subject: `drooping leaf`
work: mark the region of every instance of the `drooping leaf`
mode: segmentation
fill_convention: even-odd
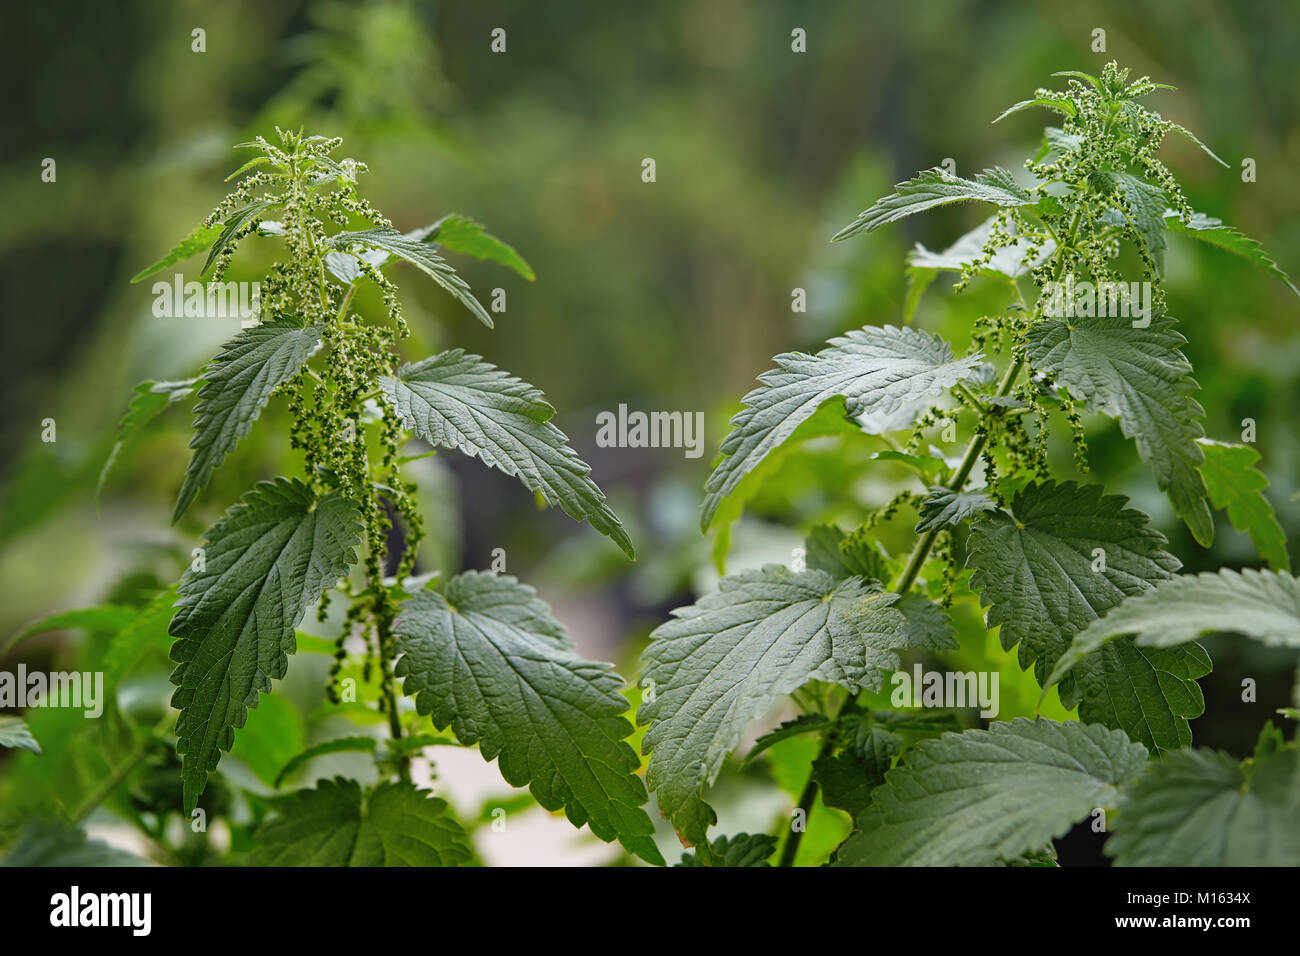
[[[1216,154],[1192,132],[1184,127],[1178,124],[1170,122],[1169,125],[1173,131],[1178,133],[1191,141],[1207,155],[1214,160],[1225,169],[1230,168],[1227,163]]]
[[[566,435],[550,421],[555,412],[540,391],[471,354],[455,348],[412,365],[403,365],[394,377],[382,376],[379,384],[407,430],[435,446],[457,449],[515,477],[553,506],[557,505],[576,520],[588,520],[595,529],[611,538],[630,558],[635,555],[630,539],[599,488],[590,478],[590,468],[568,445]]]
[[[485,232],[483,225],[468,217],[453,214],[449,214],[424,230],[417,230],[409,235],[444,246],[447,250],[456,253],[470,255],[478,259],[491,261],[511,269],[530,282],[536,279],[532,269],[513,247],[494,236]]]
[[[97,840],[92,840],[80,829],[58,821],[38,818],[28,821],[18,839],[5,857],[0,860],[0,867],[44,867],[67,868],[148,866],[150,862]]]
[[[782,723],[776,728],[760,736],[746,755],[744,760],[749,761],[780,741],[807,733],[824,731],[832,727],[832,721],[823,714],[807,713]]]
[[[241,439],[246,436],[276,388],[293,378],[320,343],[319,329],[287,322],[277,321],[262,324],[242,331],[226,344],[205,372],[195,408],[194,433],[190,446],[193,450],[173,514],[173,523],[179,519],[208,481],[212,473]]]
[[[375,249],[387,253],[416,266],[464,306],[478,319],[489,328],[493,327],[493,321],[488,313],[474,296],[468,285],[442,257],[437,254],[433,245],[399,232],[391,227],[377,227],[365,230],[339,233],[330,239],[339,252],[356,254],[357,250]]]
[[[721,444],[722,459],[708,479],[701,525],[706,531],[720,504],[763,459],[793,436],[798,427],[834,398],[836,405],[842,400],[846,415],[889,414],[913,400],[939,394],[970,375],[982,359],[978,354],[954,359],[950,346],[940,338],[915,328],[867,327],[830,340],[830,346],[813,355],[795,352],[775,356],[776,368],[759,376],[760,386],[745,396],[743,409],[730,421],[733,428]]]
[[[646,781],[657,796],[662,813],[674,819],[716,776],[726,755],[737,746],[749,722],[769,710],[778,699],[814,679],[838,683],[849,688],[881,688],[881,669],[896,669],[905,627],[903,616],[891,607],[897,596],[870,590],[856,577],[839,582],[826,571],[812,570],[797,573],[776,565],[729,575],[720,581],[719,590],[674,613],[674,619],[656,629],[643,656],[643,680],[653,681],[655,699],[643,702],[636,720],[651,724],[643,740],[643,751],[651,755]]]
[[[279,204],[277,199],[258,199],[236,210],[225,220],[224,225],[209,249],[209,254],[201,271],[201,275],[207,274],[222,253],[235,239],[237,233],[270,209]]]
[[[894,193],[879,200],[833,237],[832,242],[845,239],[929,209],[955,202],[976,200],[1002,207],[1013,207],[1033,204],[1034,199],[1006,170],[997,168],[988,169],[976,175],[975,180],[967,180],[949,173],[941,167],[935,167],[919,174],[909,181],[897,184]]]
[[[22,717],[7,715],[0,715],[0,747],[24,749],[36,754],[41,754],[41,748]]]
[[[1226,632],[1243,634],[1271,646],[1300,648],[1300,581],[1291,574],[1247,569],[1241,572],[1225,568],[1216,573],[1178,576],[1158,583],[1154,589],[1134,595],[1075,635],[1072,645],[1055,666],[1049,682],[1062,678],[1078,661],[1112,639],[1124,635],[1137,635],[1138,645],[1161,648],[1186,643],[1205,633]]]
[[[922,866],[927,865],[988,865],[1039,849],[1064,834],[1096,807],[1114,805],[1120,788],[1140,771],[1147,758],[1145,748],[1128,740],[1122,732],[1095,725],[1019,718],[1010,723],[994,722],[988,730],[972,730],[922,742],[908,752],[873,795],[872,806],[858,817],[858,829],[838,850],[836,865]]]
[[[1220,219],[1195,214],[1189,223],[1184,223],[1176,212],[1166,210],[1167,229],[1228,251],[1269,272],[1282,281],[1299,296],[1300,292],[1287,274],[1264,250],[1259,242],[1222,223]]]
[[[1151,464],[1158,486],[1166,492],[1198,542],[1208,547],[1213,539],[1214,526],[1206,498],[1207,491],[1199,469],[1204,456],[1197,439],[1203,437],[1203,409],[1191,396],[1199,387],[1192,377],[1190,365],[1178,347],[1187,341],[1173,329],[1173,319],[1153,317],[1148,328],[1135,328],[1128,318],[1047,320],[1029,329],[1025,348],[1032,367],[1050,376],[1090,409],[1117,419],[1124,435],[1135,440],[1140,455]]]
[[[1123,795],[1116,830],[1104,848],[1118,866],[1213,866],[1300,867],[1300,761],[1293,745],[1244,765],[1224,752],[1184,749],[1153,763]]]
[[[361,520],[355,504],[334,493],[319,499],[298,479],[259,483],[207,531],[203,570],[187,569],[179,586],[180,599],[169,630],[176,639],[169,656],[177,665],[170,679],[177,685],[171,704],[181,711],[175,727],[182,761],[186,813],[193,809],[209,774],[234,743],[234,731],[244,725],[248,709],[257,705],[259,693],[270,693],[272,680],[283,678],[295,646],[295,628],[307,607],[317,602],[324,590],[335,585],[354,562],[361,537]]]
[[[385,782],[365,795],[357,781],[339,778],[321,781],[315,789],[301,790],[279,802],[277,816],[259,828],[251,864],[261,866],[456,866],[470,862],[472,854],[465,831],[451,815],[447,803],[406,782]]]
[[[1017,647],[1020,667],[1033,666],[1040,687],[1050,687],[1047,676],[1077,633],[1125,599],[1172,577],[1180,562],[1163,549],[1165,540],[1139,511],[1125,508],[1126,498],[1103,495],[1100,486],[1050,482],[1026,485],[1012,500],[1010,511],[987,512],[974,519],[968,545],[972,589],[978,591],[990,626],[998,625],[1003,648]],[[1120,729],[1155,752],[1190,743],[1189,718],[1200,715],[1204,703],[1194,680],[1209,670],[1209,661],[1198,647],[1176,655],[1150,655],[1128,647],[1094,657],[1078,676],[1060,687],[1061,701],[1068,708],[1080,706],[1080,716]]]
[[[296,754],[284,764],[275,776],[273,784],[276,788],[280,787],[284,780],[300,767],[311,760],[324,755],[346,752],[363,752],[372,753],[376,748],[378,742],[375,738],[366,736],[347,736],[329,740],[312,746]]]
[[[1200,468],[1212,503],[1218,509],[1226,509],[1231,524],[1239,532],[1248,532],[1257,551],[1274,571],[1290,571],[1290,561],[1286,546],[1286,536],[1264,491],[1269,485],[1268,479],[1254,466],[1260,459],[1260,454],[1247,445],[1223,443],[1201,438],[1200,443],[1205,456]]]
[[[162,270],[187,259],[209,248],[223,232],[223,225],[198,226],[162,258],[139,272],[130,279],[130,283],[136,283]]]
[[[701,862],[699,853],[692,851],[685,852],[678,866],[686,867],[707,866],[736,867],[770,867],[769,859],[776,850],[777,839],[767,834],[756,834],[740,833],[733,836],[720,836],[711,841],[712,862]]]
[[[400,656],[394,673],[404,679],[403,692],[414,699],[419,713],[430,715],[437,730],[450,726],[461,744],[478,746],[485,760],[497,759],[503,777],[514,786],[528,786],[540,804],[551,811],[563,808],[574,826],[588,825],[601,840],[615,841],[652,863],[664,863],[652,840],[653,824],[642,807],[647,798],[634,749],[624,741],[634,728],[623,715],[629,702],[618,693],[623,682],[610,665],[583,660],[535,592],[509,576],[467,571],[448,582],[445,595],[429,590],[419,591],[404,603],[394,626]]]
[[[95,497],[97,503],[116,459],[168,405],[181,401],[193,391],[199,379],[190,379],[185,381],[163,382],[145,381],[134,387],[134,393],[127,410],[119,422],[116,441],[100,472],[95,491]]]
[[[1158,268],[1162,264],[1166,247],[1166,224],[1165,215],[1167,200],[1163,190],[1131,174],[1122,172],[1114,174],[1115,185],[1130,206],[1133,223]]]
[[[985,491],[955,491],[946,487],[937,486],[931,488],[928,495],[919,506],[919,520],[914,530],[918,534],[941,530],[954,525],[981,512],[992,510],[998,507],[996,503]]]

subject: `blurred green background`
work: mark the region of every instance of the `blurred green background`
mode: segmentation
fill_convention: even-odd
[[[230,146],[278,123],[345,138],[342,153],[368,162],[362,191],[403,230],[459,211],[517,247],[538,273],[535,284],[473,259],[455,261],[482,300],[503,287],[509,308],[490,332],[414,272],[395,272],[414,331],[408,357],[462,345],[545,390],[564,428],[631,530],[640,559],[629,565],[609,542],[558,512],[539,512],[513,481],[449,453],[428,460],[421,478],[433,533],[425,568],[488,567],[493,548],[505,548],[509,571],[538,586],[586,653],[621,661],[630,676],[639,640],[714,574],[697,519],[702,486],[729,417],[776,351],[817,348],[827,336],[865,324],[901,323],[904,254],[917,241],[938,249],[978,222],[981,211],[958,206],[831,247],[827,238],[894,183],[951,156],[963,176],[995,163],[1017,170],[1049,119],[1026,111],[992,127],[989,120],[1064,69],[1098,70],[1108,58],[1180,88],[1151,103],[1202,138],[1233,167],[1224,171],[1187,143],[1170,141],[1163,153],[1195,208],[1256,236],[1287,271],[1300,274],[1300,10],[1290,2],[923,2],[428,3],[226,2],[17,3],[6,6],[0,248],[6,346],[0,353],[3,495],[0,511],[0,636],[46,611],[138,596],[176,579],[200,530],[255,480],[276,475],[287,452],[282,408],[272,408],[177,529],[167,523],[187,454],[189,406],[174,408],[116,463],[97,513],[92,491],[135,382],[191,376],[238,327],[237,320],[155,319],[149,286],[126,281],[196,225],[225,192],[222,179],[242,161]],[[1229,255],[1171,240],[1167,289],[1201,385],[1209,437],[1240,441],[1242,418],[1255,418],[1271,499],[1294,547],[1299,533],[1300,327],[1293,293]],[[786,559],[812,520],[857,520],[904,487],[905,474],[864,463],[878,446],[868,440],[794,459],[736,527],[730,567]],[[1288,697],[1290,661],[1256,648],[1214,641],[1215,674],[1204,682],[1210,715],[1193,724],[1198,742],[1246,753],[1261,722]],[[1196,547],[1116,427],[1090,421],[1093,476],[1151,513],[1189,569],[1259,564],[1249,541],[1222,520],[1212,553]],[[678,449],[598,449],[595,414],[619,407],[706,413],[705,456],[688,460]],[[959,298],[938,282],[915,320],[965,347],[972,318],[1001,300],[978,283]],[[239,255],[227,279],[255,279],[268,262],[255,250]],[[58,657],[61,636],[24,645],[27,661]],[[1260,703],[1240,703],[1240,674],[1260,679]],[[1241,158],[1256,160],[1258,182],[1240,182]],[[57,420],[57,443],[39,441],[44,418]],[[491,30],[506,29],[507,52],[490,52]],[[791,311],[791,289],[807,289],[807,312]],[[57,160],[57,182],[40,181],[43,158]],[[806,30],[807,53],[791,52],[793,28]],[[1093,29],[1106,29],[1106,53],[1090,51]],[[191,52],[193,28],[206,30],[206,53]],[[657,182],[641,181],[643,158],[656,160]]]

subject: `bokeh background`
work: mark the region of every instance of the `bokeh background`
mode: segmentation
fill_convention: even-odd
[[[362,190],[400,229],[416,228],[452,211],[472,216],[515,246],[537,271],[535,284],[474,259],[455,262],[482,299],[504,287],[509,308],[490,332],[415,272],[395,272],[414,331],[410,357],[462,345],[543,389],[638,544],[635,565],[589,528],[536,508],[514,482],[449,453],[420,463],[432,533],[425,569],[487,568],[493,548],[505,548],[509,571],[538,586],[586,653],[618,661],[630,676],[644,635],[716,574],[697,522],[703,482],[728,418],[776,351],[810,349],[849,327],[901,322],[904,253],[917,241],[938,249],[978,222],[979,210],[955,206],[833,247],[827,238],[894,183],[951,157],[961,175],[998,163],[1014,169],[1036,145],[1047,117],[1023,112],[993,127],[989,120],[1064,69],[1098,70],[1108,58],[1180,88],[1152,104],[1199,135],[1233,167],[1224,171],[1187,143],[1169,141],[1164,154],[1194,206],[1258,238],[1287,271],[1300,274],[1300,8],[1295,2],[880,2],[445,3],[258,0],[220,3],[107,3],[20,2],[6,5],[0,133],[0,278],[6,346],[0,352],[0,583],[0,640],[47,611],[111,601],[128,604],[176,579],[199,531],[245,488],[288,467],[283,412],[273,406],[178,528],[167,522],[187,453],[189,406],[172,409],[116,462],[97,510],[93,490],[134,383],[191,376],[238,327],[237,320],[155,319],[149,285],[127,282],[208,214],[240,160],[230,145],[280,124],[345,137],[344,153],[370,163]],[[1171,239],[1167,288],[1201,386],[1210,437],[1239,441],[1242,418],[1254,418],[1270,494],[1296,554],[1300,465],[1300,326],[1294,293],[1231,256]],[[857,521],[904,486],[906,475],[867,463],[867,443],[813,450],[778,473],[735,530],[729,567],[786,559],[813,520]],[[1287,699],[1292,661],[1237,642],[1212,641],[1216,672],[1204,681],[1209,716],[1193,724],[1199,743],[1247,754],[1262,721]],[[1190,570],[1259,564],[1249,541],[1222,521],[1212,552],[1193,543],[1116,427],[1090,421],[1093,476],[1149,512]],[[706,413],[706,453],[596,448],[596,414],[619,407]],[[915,320],[965,346],[972,317],[999,300],[978,284],[959,298],[936,283]],[[471,753],[447,754],[439,779],[465,803],[492,795],[494,772]],[[24,644],[20,659],[52,668],[84,635],[67,631]],[[761,828],[790,801],[777,795],[738,800],[730,818]],[[993,646],[971,653],[1004,672],[1004,710],[1034,706],[1015,697],[1015,663]],[[603,860],[607,847],[537,836],[555,861]],[[798,750],[756,772],[798,790]],[[256,250],[239,256],[227,279],[254,279],[268,262]],[[1259,703],[1240,702],[1240,675],[1260,680]],[[1258,182],[1240,181],[1241,158],[1256,159]],[[57,443],[39,441],[44,418],[57,419]],[[505,28],[507,52],[490,52],[490,31]],[[1091,52],[1091,30],[1106,29],[1107,53]],[[43,158],[57,160],[57,182],[40,181]],[[791,52],[793,28],[807,31],[807,53]],[[807,289],[807,312],[791,311],[793,288]],[[191,52],[193,28],[206,30],[206,53]],[[643,158],[656,160],[657,182],[641,181]]]

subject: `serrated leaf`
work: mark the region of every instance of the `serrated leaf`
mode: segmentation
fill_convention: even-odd
[[[1122,635],[1136,635],[1139,646],[1166,647],[1190,642],[1203,633],[1226,632],[1243,634],[1271,646],[1300,648],[1300,581],[1290,574],[1248,569],[1240,572],[1225,568],[1219,572],[1180,576],[1158,583],[1154,589],[1134,595],[1075,635],[1069,650],[1057,663],[1048,682],[1062,678],[1083,656],[1098,650],[1104,643]]]
[[[318,757],[331,754],[347,752],[360,752],[373,753],[377,746],[377,741],[374,737],[360,736],[347,736],[329,740],[312,746],[296,754],[283,765],[274,778],[273,786],[278,789],[285,779],[307,762]]]
[[[0,747],[24,749],[39,755],[42,751],[23,718],[9,715],[0,715]]]
[[[130,283],[136,283],[162,270],[187,259],[209,248],[223,232],[222,225],[198,226],[162,258],[139,272],[130,279]]]
[[[190,443],[193,450],[172,517],[173,523],[179,519],[208,481],[212,473],[241,439],[246,436],[277,387],[291,380],[319,345],[320,333],[318,328],[277,321],[262,324],[242,331],[226,344],[205,372],[195,408],[194,435]]]
[[[1133,223],[1151,256],[1158,266],[1162,264],[1166,247],[1166,229],[1165,212],[1167,204],[1166,197],[1162,189],[1128,173],[1114,173],[1115,185],[1131,206]]]
[[[997,509],[997,504],[985,491],[956,491],[946,487],[937,486],[931,488],[919,507],[919,520],[914,530],[918,534],[940,530],[957,524],[981,512]]]
[[[858,215],[855,221],[832,237],[832,242],[845,239],[929,209],[955,202],[976,200],[1002,207],[1030,205],[1035,200],[1006,170],[995,168],[985,170],[970,181],[949,173],[941,167],[935,167],[919,174],[909,181],[896,184],[894,194],[881,199]]]
[[[416,266],[465,307],[488,328],[493,328],[493,320],[472,293],[469,286],[442,257],[438,255],[432,245],[388,227],[377,227],[365,230],[339,233],[330,238],[338,252],[356,254],[357,248],[380,250]]]
[[[148,866],[150,862],[97,840],[92,840],[80,829],[54,820],[34,819],[28,822],[6,857],[0,860],[0,867],[46,867],[67,868]]]
[[[1172,577],[1180,562],[1163,549],[1165,541],[1141,512],[1126,508],[1123,496],[1103,496],[1100,486],[1049,482],[1028,485],[1013,497],[1010,510],[980,514],[972,524],[967,563],[973,570],[970,585],[988,609],[987,624],[1000,626],[1000,640],[1006,651],[1017,646],[1020,667],[1032,666],[1040,687],[1052,686],[1047,677],[1076,634],[1127,598]],[[1065,707],[1080,706],[1080,716],[1121,729],[1153,751],[1173,749],[1191,741],[1187,719],[1200,715],[1204,704],[1194,680],[1208,671],[1208,660],[1199,649],[1174,656],[1150,655],[1126,648],[1094,657],[1080,675],[1059,689]]]
[[[590,479],[590,468],[568,445],[566,435],[550,421],[555,412],[540,391],[471,354],[456,348],[399,369],[396,376],[381,376],[380,385],[405,428],[434,446],[457,449],[516,478],[552,506],[558,505],[575,520],[588,520],[595,529],[611,538],[630,557],[635,557],[631,541],[597,485]]]
[[[395,671],[420,714],[429,714],[437,730],[450,726],[461,744],[478,746],[486,761],[496,759],[503,777],[514,786],[528,786],[543,808],[564,811],[575,827],[587,824],[602,841],[619,840],[629,851],[661,866],[663,861],[651,838],[655,828],[642,807],[647,798],[634,749],[624,741],[634,728],[623,716],[629,702],[618,693],[623,682],[610,665],[582,659],[536,593],[509,576],[467,571],[449,581],[445,595],[424,589],[405,601],[394,626],[400,656]]]
[[[864,687],[878,690],[882,682],[880,669],[895,670],[906,622],[892,606],[897,596],[870,590],[856,577],[839,583],[829,572],[812,570],[797,573],[775,565],[723,577],[717,591],[673,612],[675,618],[656,629],[643,656],[643,680],[654,681],[655,697],[641,704],[637,723],[651,724],[643,739],[643,752],[651,754],[646,781],[656,794],[661,811],[678,825],[678,816],[716,776],[727,754],[737,746],[749,722],[769,710],[778,699],[814,679],[837,683],[854,690]]]
[[[858,818],[858,829],[838,850],[836,865],[927,866],[981,866],[1016,857],[1049,844],[1098,807],[1115,803],[1119,788],[1135,777],[1146,761],[1147,751],[1120,732],[1095,725],[1019,718],[1010,723],[994,722],[988,730],[972,730],[922,742],[908,752],[873,795],[872,806]]]
[[[746,763],[780,741],[807,733],[824,731],[832,727],[832,720],[823,714],[807,713],[786,721],[774,729],[760,736],[745,757]]]
[[[991,122],[996,124],[1006,117],[1031,107],[1040,107],[1047,108],[1071,118],[1077,115],[1077,108],[1071,100],[1065,97],[1037,97],[1032,99],[1021,101],[1008,108]]]
[[[1184,223],[1175,211],[1165,211],[1167,229],[1228,251],[1269,272],[1282,281],[1299,296],[1300,292],[1290,278],[1264,250],[1259,242],[1224,224],[1218,219],[1195,214],[1189,223]]]
[[[1199,387],[1191,375],[1191,368],[1178,347],[1187,341],[1173,329],[1174,320],[1165,317],[1152,319],[1148,328],[1134,328],[1129,318],[1104,318],[1043,321],[1029,330],[1025,342],[1030,365],[1049,376],[1092,410],[1117,419],[1125,436],[1134,439],[1140,455],[1150,464],[1160,489],[1164,490],[1198,542],[1207,547],[1212,543],[1214,526],[1207,502],[1207,491],[1199,469],[1205,456],[1196,440],[1204,435],[1202,407],[1191,396]]]
[[[535,281],[535,275],[532,269],[513,247],[494,236],[485,232],[483,225],[468,217],[455,214],[449,214],[424,230],[417,230],[411,235],[444,246],[448,251],[469,255],[481,260],[493,261],[514,271],[529,281]]]
[[[209,254],[199,275],[206,274],[229,244],[234,241],[237,233],[264,213],[279,204],[278,199],[259,199],[232,212],[225,221],[224,226],[211,246]]]
[[[299,791],[279,802],[277,817],[259,827],[256,837],[257,846],[249,862],[258,866],[456,866],[470,862],[472,855],[465,831],[452,816],[446,803],[407,782],[385,782],[365,795],[356,781],[339,778],[321,781],[316,789]]]
[[[180,598],[169,631],[176,639],[169,656],[177,665],[170,679],[177,687],[171,704],[181,711],[176,723],[177,752],[182,755],[185,813],[191,812],[222,752],[234,745],[234,731],[244,725],[249,708],[256,707],[259,694],[271,692],[271,681],[285,677],[289,655],[295,651],[295,628],[307,607],[316,603],[326,588],[333,587],[355,561],[362,528],[357,506],[335,493],[318,499],[300,480],[281,479],[256,485],[205,534],[205,562],[203,571],[186,570],[179,587]]]
[[[1169,126],[1173,130],[1191,141],[1207,155],[1221,165],[1225,169],[1230,168],[1228,164],[1216,154],[1202,141],[1193,133],[1179,124],[1169,122]]]
[[[709,866],[732,867],[769,867],[768,861],[776,849],[777,839],[767,834],[756,834],[740,833],[730,837],[722,835],[711,841],[712,862],[704,862],[700,858],[703,854],[692,851],[685,852],[678,866],[686,867]]]
[[[955,628],[949,615],[937,604],[914,591],[910,591],[901,597],[895,606],[906,619],[906,631],[905,646],[937,652],[959,649]]]
[[[842,399],[845,414],[852,417],[868,414],[890,414],[912,401],[939,394],[971,374],[982,358],[979,354],[954,359],[950,346],[940,338],[917,329],[869,326],[830,340],[830,346],[813,355],[795,352],[775,356],[776,368],[759,375],[760,386],[743,397],[744,408],[731,419],[732,429],[720,447],[722,458],[708,480],[700,525],[706,531],[720,504],[762,460],[792,437],[801,424],[813,417],[826,402],[838,405]]]
[[[1168,755],[1153,764],[1123,795],[1116,831],[1104,847],[1117,866],[1207,866],[1300,867],[1300,764],[1296,749],[1289,747],[1258,760],[1248,769],[1224,752],[1186,749]]]
[[[1226,509],[1231,524],[1239,532],[1248,533],[1259,555],[1266,560],[1273,571],[1290,571],[1290,563],[1285,532],[1278,522],[1273,508],[1264,493],[1270,482],[1255,466],[1260,459],[1260,454],[1248,446],[1201,439],[1199,443],[1205,455],[1200,470],[1206,484],[1210,499],[1216,509]]]
[[[116,441],[100,472],[95,489],[95,497],[97,505],[108,476],[117,458],[167,406],[183,400],[193,391],[199,381],[195,378],[181,381],[161,382],[145,381],[135,386],[127,410],[119,421]]]
[[[837,579],[859,576],[868,581],[882,581],[888,577],[888,567],[885,559],[868,535],[859,531],[846,535],[836,524],[814,525],[805,540],[806,566],[812,569],[826,571]]]

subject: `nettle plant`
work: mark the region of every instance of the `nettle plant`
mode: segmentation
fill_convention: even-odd
[[[445,580],[413,573],[423,525],[404,466],[416,456],[401,455],[408,437],[462,452],[519,479],[539,499],[591,524],[633,557],[631,541],[538,390],[459,348],[403,365],[395,350],[408,331],[387,267],[405,261],[425,273],[489,327],[492,319],[437,249],[491,259],[533,278],[523,258],[472,221],[455,215],[402,234],[356,192],[362,163],[332,158],[340,140],[280,131],[278,144],[262,138],[242,145],[258,153],[230,178],[244,177],[197,230],[138,280],[207,249],[205,272],[220,282],[240,241],[256,235],[280,241],[283,255],[261,278],[261,322],[233,337],[196,381],[141,386],[126,425],[133,428],[168,401],[197,392],[191,457],[174,512],[178,520],[272,398],[283,398],[291,416],[290,446],[302,454],[303,474],[259,483],[210,528],[183,579],[169,628],[184,814],[195,812],[211,774],[273,681],[285,677],[299,622],[310,607],[325,621],[331,597],[347,604],[329,691],[339,713],[356,717],[359,733],[319,743],[287,762],[275,781],[293,780],[312,757],[350,750],[372,752],[379,780],[373,787],[340,776],[275,800],[253,838],[252,863],[336,865],[457,864],[472,860],[472,843],[446,803],[412,783],[411,757],[432,744],[477,745],[511,785],[529,787],[538,804],[654,863],[660,863],[636,752],[624,739],[633,732],[621,679],[609,665],[584,660],[534,590],[507,575],[470,571]],[[379,290],[383,313],[364,317],[355,305],[355,292],[368,284]],[[376,713],[386,716],[387,739],[362,733]],[[395,520],[402,527],[400,554],[389,554]],[[454,740],[436,734],[450,726]]]
[[[785,353],[745,398],[707,484],[702,527],[733,520],[773,460],[804,438],[885,433],[888,448],[875,457],[908,466],[917,482],[856,529],[815,526],[793,565],[741,571],[655,631],[643,658],[648,786],[699,864],[765,865],[779,840],[768,833],[710,837],[717,816],[703,795],[752,723],[791,695],[801,714],[758,739],[750,756],[798,734],[820,739],[778,859],[792,865],[817,799],[852,816],[853,832],[827,856],[836,865],[1055,865],[1053,841],[1084,820],[1111,833],[1104,848],[1120,865],[1300,864],[1300,751],[1268,723],[1250,760],[1191,747],[1190,721],[1205,709],[1198,680],[1212,668],[1197,635],[1221,631],[1300,649],[1300,590],[1250,446],[1205,440],[1194,380],[1160,280],[1168,233],[1200,239],[1245,257],[1291,283],[1254,241],[1192,209],[1156,151],[1169,133],[1196,138],[1139,102],[1164,87],[1110,64],[1098,76],[1064,72],[1064,91],[1040,90],[1002,115],[1042,106],[1063,117],[1025,166],[1030,183],[998,167],[967,180],[935,167],[900,185],[833,238],[843,240],[957,201],[990,204],[996,214],[941,253],[918,247],[910,258],[905,327],[869,326],[846,333],[815,354]],[[983,606],[1003,648],[1080,719],[1059,722],[1037,715],[963,731],[956,710],[880,707],[883,679],[907,652],[938,658],[960,647],[948,608],[961,599]],[[1271,569],[1182,575],[1164,537],[1125,498],[1049,469],[1048,441],[1056,429],[1073,434],[1075,472],[1087,472],[1084,411],[1115,419],[1198,542],[1212,543],[1212,505],[1248,534]],[[975,321],[967,354],[910,323],[922,291],[942,272],[957,273],[956,289],[991,280],[1007,290],[1006,308]],[[911,553],[888,555],[876,536],[888,521],[916,523]],[[937,424],[969,436],[964,455],[950,460],[926,441]]]

